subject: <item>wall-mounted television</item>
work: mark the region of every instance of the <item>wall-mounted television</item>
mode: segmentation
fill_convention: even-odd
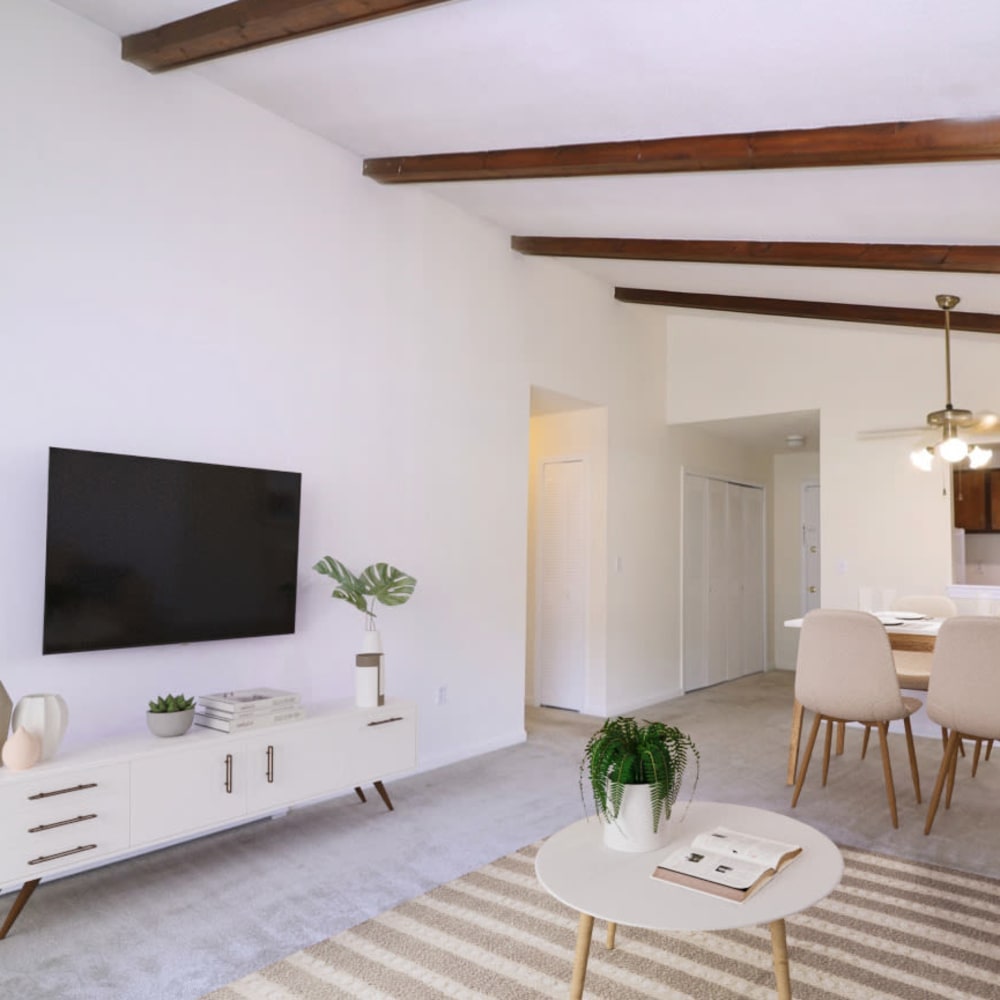
[[[43,654],[182,643],[292,633],[295,627],[301,474],[297,473],[52,447],[49,454]]]

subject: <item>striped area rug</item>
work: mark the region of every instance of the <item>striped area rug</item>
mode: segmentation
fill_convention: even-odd
[[[534,844],[208,995],[204,1000],[424,1000],[443,998],[484,998],[506,1000],[567,997],[578,915],[553,899],[536,882],[533,865],[538,846]],[[1000,1000],[1000,881],[846,848],[843,884],[824,902],[787,920],[793,994],[796,1000],[965,1000]],[[602,924],[596,925],[584,994],[590,1000],[748,1000],[771,1000],[775,993],[768,927],[713,933],[667,934],[620,927],[614,951],[605,950]]]

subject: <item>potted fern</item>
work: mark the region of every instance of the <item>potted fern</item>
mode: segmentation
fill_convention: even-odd
[[[585,806],[585,783],[589,785],[598,817],[604,824],[605,846],[622,851],[646,851],[664,847],[668,838],[668,820],[679,793],[687,767],[694,760],[695,774],[692,795],[697,784],[699,769],[699,752],[691,737],[677,728],[663,723],[621,716],[606,720],[601,729],[592,735],[586,744],[580,766],[580,787]]]

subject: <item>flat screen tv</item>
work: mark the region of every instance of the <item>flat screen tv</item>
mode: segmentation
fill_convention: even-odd
[[[45,654],[144,646],[293,633],[295,625],[301,474],[296,473],[52,447],[49,458],[43,649]]]

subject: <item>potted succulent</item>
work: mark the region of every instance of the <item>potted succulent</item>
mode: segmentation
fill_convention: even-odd
[[[147,713],[147,725],[153,734],[162,737],[170,737],[184,735],[192,725],[194,714],[195,698],[186,698],[183,694],[177,695],[169,694],[150,701]]]
[[[343,563],[326,555],[312,567],[317,573],[331,577],[337,584],[331,596],[345,601],[357,608],[365,615],[366,652],[381,652],[376,622],[375,605],[396,606],[406,603],[413,594],[417,582],[414,577],[384,562],[380,562],[370,565],[356,576]]]
[[[580,766],[580,787],[585,806],[585,783],[589,784],[598,817],[604,824],[605,846],[624,851],[645,851],[664,846],[668,839],[667,822],[680,790],[687,766],[694,760],[695,776],[691,793],[693,797],[699,774],[699,752],[690,736],[675,727],[663,723],[621,716],[606,720],[602,728],[592,735],[586,744]]]

